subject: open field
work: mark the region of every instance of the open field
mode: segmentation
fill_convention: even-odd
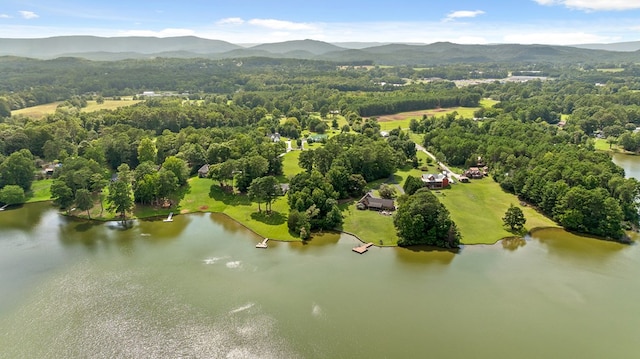
[[[51,199],[50,187],[53,180],[51,179],[46,179],[42,180],[38,180],[33,182],[32,184],[30,193],[27,194],[27,203],[47,201]]]
[[[488,177],[480,180],[474,180],[470,183],[461,183],[455,184],[449,189],[439,191],[436,195],[449,211],[453,220],[457,225],[462,235],[462,244],[492,244],[503,238],[514,236],[503,224],[502,218],[510,204],[519,205],[518,197],[504,191],[498,184]],[[556,223],[542,215],[533,208],[520,206],[524,213],[526,220],[525,228],[529,230],[541,227],[559,227]]]
[[[41,118],[47,115],[55,113],[58,106],[61,102],[56,102],[52,103],[46,104],[16,110],[11,112],[12,116],[21,115],[34,118]],[[87,107],[81,109],[82,112],[93,112],[106,109],[106,110],[110,110],[126,106],[130,106],[140,102],[140,100],[122,99],[124,100],[106,100],[101,104],[97,104],[96,101],[87,101]]]

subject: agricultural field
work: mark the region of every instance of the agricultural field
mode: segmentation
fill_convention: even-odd
[[[93,100],[87,101],[87,106],[81,109],[81,112],[93,112],[103,110],[110,110],[122,107],[134,105],[142,101],[140,100],[125,99],[121,100],[109,100],[105,99],[104,103],[100,104]],[[53,114],[62,102],[55,102],[53,103],[45,104],[21,109],[12,111],[11,116],[17,116],[19,115],[34,118],[41,118],[47,115]]]

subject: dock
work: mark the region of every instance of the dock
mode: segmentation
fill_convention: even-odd
[[[367,252],[368,248],[374,245],[372,242],[368,242],[370,243],[363,244],[360,246],[352,248],[352,252],[353,251],[359,254],[363,254],[363,253]]]
[[[167,218],[162,221],[165,222],[171,222],[173,221],[172,216],[173,216],[173,212],[170,212]]]
[[[256,248],[267,248],[267,244],[268,238],[264,238],[264,240],[256,244]]]

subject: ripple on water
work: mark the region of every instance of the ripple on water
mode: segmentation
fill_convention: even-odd
[[[229,311],[213,313],[185,302],[170,290],[158,286],[148,279],[148,273],[133,270],[109,271],[85,265],[58,276],[47,285],[10,317],[0,318],[0,340],[1,356],[11,357],[72,358],[84,357],[97,358],[163,358],[186,357],[209,358],[294,358],[299,357],[284,339],[274,334],[277,330],[277,322],[273,317],[260,313],[260,309],[252,301]]]

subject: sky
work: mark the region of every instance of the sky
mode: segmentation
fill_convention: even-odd
[[[640,0],[394,0],[390,1],[370,0],[366,1],[334,0],[311,1],[307,0],[198,0],[178,1],[117,0],[99,1],[75,0],[0,0],[0,38],[36,38],[69,35],[90,35],[107,37],[138,36],[170,37],[175,36],[195,36],[241,44],[251,44],[310,39],[335,43],[344,42],[376,42],[429,43],[444,41],[465,44],[508,43],[573,45],[577,44],[640,41]]]

